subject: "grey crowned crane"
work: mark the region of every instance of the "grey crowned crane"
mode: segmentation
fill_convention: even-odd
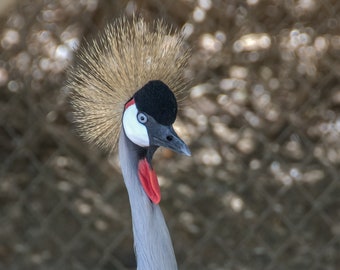
[[[109,24],[98,38],[86,44],[79,50],[76,63],[69,73],[69,85],[72,90],[71,101],[74,108],[75,120],[84,139],[105,149],[111,151],[118,145],[120,165],[128,193],[131,209],[135,251],[137,262],[137,270],[170,270],[177,269],[177,263],[168,229],[159,205],[161,197],[157,176],[151,164],[153,154],[161,146],[171,149],[176,152],[186,155],[191,155],[187,145],[181,140],[172,127],[177,115],[177,104],[176,97],[188,87],[183,75],[189,54],[183,43],[180,33],[176,32],[171,35],[171,29],[161,21],[157,21],[152,24],[147,24],[143,18],[134,18],[130,21],[124,18],[120,18]]]

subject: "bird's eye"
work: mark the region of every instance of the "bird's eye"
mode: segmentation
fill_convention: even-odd
[[[146,123],[148,119],[146,115],[143,113],[139,112],[137,115],[137,118],[140,123],[144,124]]]

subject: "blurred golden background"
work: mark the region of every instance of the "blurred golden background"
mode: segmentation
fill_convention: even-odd
[[[127,194],[117,162],[117,154],[107,155],[81,141],[74,129],[68,98],[65,70],[72,64],[74,53],[84,38],[95,37],[105,24],[119,16],[140,13],[149,20],[160,18],[184,32],[185,38],[193,53],[186,75],[194,80],[187,96],[181,107],[176,129],[189,145],[193,154],[191,158],[175,155],[165,150],[159,152],[153,163],[160,178],[163,199],[161,203],[172,237],[180,269],[259,269],[336,270],[340,264],[340,34],[340,2],[336,0],[162,0],[121,1],[87,0],[24,0],[20,1],[1,1],[0,12],[0,269],[135,269],[130,212]]]

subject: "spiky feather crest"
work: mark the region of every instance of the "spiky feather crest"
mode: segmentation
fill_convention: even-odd
[[[71,101],[74,108],[74,116],[80,133],[88,142],[93,143],[104,149],[111,151],[116,147],[121,126],[121,121],[125,103],[141,88],[151,80],[160,80],[167,84],[177,97],[188,86],[183,74],[190,52],[185,47],[180,33],[176,32],[171,36],[171,28],[165,25],[163,21],[159,20],[150,25],[142,18],[133,18],[130,22],[125,18],[119,18],[107,26],[97,39],[81,48],[77,54],[78,62],[69,72],[69,86],[72,90]]]

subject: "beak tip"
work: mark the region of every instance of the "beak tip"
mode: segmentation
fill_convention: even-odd
[[[182,151],[182,153],[186,156],[191,156],[191,152],[188,147],[185,147]]]

